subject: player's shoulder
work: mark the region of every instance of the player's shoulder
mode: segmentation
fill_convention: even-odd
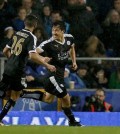
[[[72,34],[64,34],[64,37],[67,38],[72,38],[70,39],[74,38]]]
[[[26,29],[22,29],[21,32],[25,34],[25,35],[29,37],[29,39],[32,39],[37,40],[37,37],[30,31]]]
[[[53,37],[52,37],[47,40],[43,41],[40,45],[41,46],[45,46],[43,45],[49,44],[54,41]]]

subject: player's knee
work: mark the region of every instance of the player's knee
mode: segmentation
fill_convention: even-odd
[[[11,96],[10,98],[14,101],[15,101],[20,97],[20,93],[19,92],[14,94],[12,91]]]
[[[63,101],[61,102],[65,104],[63,105],[70,106],[70,97],[68,93],[66,96],[64,96],[61,100]]]
[[[54,100],[52,97],[51,98],[47,98],[46,101],[48,103],[52,103]]]
[[[62,98],[63,101],[68,101],[66,102],[70,101],[70,97],[68,93],[67,95]]]
[[[54,100],[54,96],[46,92],[44,96],[43,97],[43,101],[47,103],[52,103]]]

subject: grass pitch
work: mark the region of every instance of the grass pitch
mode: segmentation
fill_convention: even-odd
[[[120,127],[76,127],[60,126],[0,126],[0,134],[120,134]]]

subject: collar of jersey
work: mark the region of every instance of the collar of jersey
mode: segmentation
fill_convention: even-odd
[[[65,38],[63,42],[60,42],[56,40],[54,40],[60,44],[64,45],[65,41]]]
[[[23,30],[31,32],[29,29],[23,29]]]

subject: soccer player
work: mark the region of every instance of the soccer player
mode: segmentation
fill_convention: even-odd
[[[21,79],[24,72],[24,68],[26,64],[28,57],[36,63],[44,65],[48,70],[52,71],[56,71],[56,67],[45,62],[43,57],[39,55],[36,51],[36,43],[37,39],[36,38],[32,33],[34,29],[35,29],[37,25],[37,21],[38,21],[36,17],[32,15],[30,15],[26,17],[25,22],[25,29],[24,29],[20,31],[16,32],[12,39],[4,49],[4,51],[5,55],[9,57],[4,70],[3,77],[0,83],[0,94],[3,93],[2,96],[3,98],[5,94],[4,94],[6,90],[11,91],[11,95],[10,98],[5,105],[2,110],[0,114],[0,125],[4,125],[2,124],[2,120],[6,114],[7,114],[10,109],[10,108],[14,106],[17,99],[18,99],[23,88],[25,88],[23,84],[22,86]],[[11,53],[10,51],[11,49]]]
[[[69,122],[69,126],[83,126],[78,122],[76,121],[74,116],[71,110],[70,98],[69,94],[68,94],[64,84],[64,77],[65,65],[67,64],[69,55],[70,54],[72,61],[72,67],[75,71],[77,69],[76,58],[74,46],[74,39],[72,35],[70,34],[64,34],[65,30],[65,23],[61,21],[57,21],[53,24],[52,31],[52,36],[50,39],[43,42],[37,47],[37,51],[38,53],[42,53],[44,50],[47,54],[47,56],[51,58],[50,63],[56,67],[56,72],[49,72],[46,79],[44,81],[44,87],[46,92],[45,94],[39,91],[35,93],[25,91],[22,97],[25,98],[31,98],[49,103],[53,101],[54,97],[55,96],[56,96],[61,99],[63,111],[68,118]]]

